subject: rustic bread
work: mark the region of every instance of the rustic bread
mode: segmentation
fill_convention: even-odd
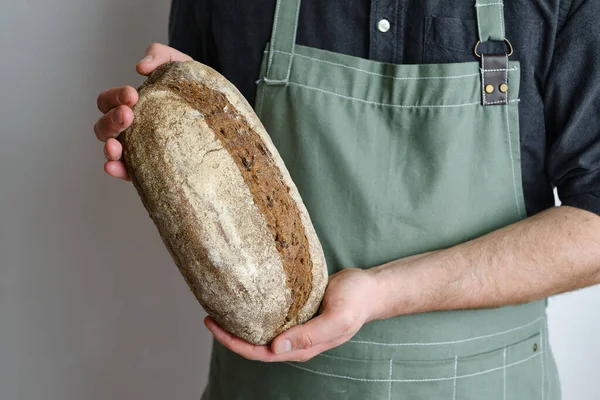
[[[249,104],[233,85],[211,68],[193,61],[163,65],[157,69],[139,89],[140,98],[134,109],[134,123],[119,138],[124,150],[124,160],[134,185],[173,259],[201,305],[220,325],[233,334],[255,344],[267,344],[280,333],[311,318],[318,310],[327,282],[327,269],[322,249],[299,193],[270,138]]]

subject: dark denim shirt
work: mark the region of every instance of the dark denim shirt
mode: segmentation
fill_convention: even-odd
[[[553,188],[557,187],[559,196],[563,204],[588,210],[600,215],[600,0],[505,0],[506,35],[516,49],[512,59],[520,61],[522,72],[520,111],[523,186],[528,214],[532,215],[554,205]],[[477,36],[474,0],[302,0],[297,43],[303,45],[388,63],[402,64],[443,63],[477,61],[473,51]],[[270,38],[276,0],[173,0],[169,31],[171,45],[219,71],[237,86],[246,98],[253,104],[263,51]],[[377,29],[377,22],[384,18],[390,21],[391,27],[385,34]]]

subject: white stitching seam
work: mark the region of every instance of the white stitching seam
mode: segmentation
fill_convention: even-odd
[[[508,88],[508,68],[504,71],[505,73],[505,82]],[[509,65],[508,54],[505,54],[505,58],[506,66],[508,67]],[[510,96],[510,92],[507,92],[506,95],[506,102],[508,105],[508,101]]]
[[[390,359],[389,370],[389,377],[388,396],[388,400],[391,400],[392,392],[392,383],[393,365],[393,361],[394,360]]]
[[[486,77],[485,70],[485,55],[482,54],[481,56],[482,68],[481,67],[482,73],[481,71],[482,79],[482,87],[483,101],[483,105],[487,105],[487,99],[485,89],[485,75]]]
[[[289,85],[296,86],[320,92],[349,100],[354,100],[362,103],[380,106],[396,108],[414,109],[419,108],[453,108],[480,105],[480,101],[476,102],[459,104],[435,105],[402,105],[383,103],[369,101],[349,96],[306,85],[292,82],[289,82]],[[511,101],[512,102],[518,102],[519,98]]]
[[[484,7],[497,5],[502,6],[504,6],[504,4],[499,2],[495,2],[497,3],[480,4],[476,4],[475,7]]]
[[[503,38],[505,37],[504,16],[503,14],[504,6],[503,2],[496,2],[490,3],[485,4],[477,3],[475,5],[477,18],[478,32],[480,41],[483,42],[486,40],[482,37],[481,28],[481,21],[479,12],[479,8],[483,7],[492,6],[499,6],[500,20],[501,34]]]
[[[541,400],[545,400],[545,372],[544,357],[541,357],[541,367],[542,379],[541,396]],[[543,328],[541,332],[540,341],[540,349],[545,350],[544,333],[545,328]]]
[[[501,27],[501,34],[503,40],[505,37],[504,15],[504,10],[503,6],[499,7],[498,8],[500,21]]]
[[[450,76],[443,76],[421,77],[398,77],[390,75],[385,75],[342,64],[318,59],[300,54],[295,53],[294,56],[311,60],[321,63],[342,67],[348,69],[365,73],[371,75],[394,79],[397,80],[417,80],[440,79],[455,79],[462,78],[473,77],[478,75],[478,73]],[[274,50],[275,53],[281,53],[290,55],[291,53],[284,52],[279,50]],[[514,67],[509,69],[509,71],[517,71],[519,68]],[[486,70],[489,71],[502,71],[505,69],[499,69],[497,70]],[[269,51],[265,51],[266,54]]]
[[[266,88],[266,85],[262,85],[264,86],[260,89],[262,90],[261,97],[257,111],[257,113],[260,120],[262,117],[263,105],[265,92]]]
[[[468,374],[456,376],[436,378],[418,379],[377,379],[359,378],[317,371],[288,362],[283,363],[292,367],[312,373],[325,376],[336,378],[346,379],[354,381],[369,382],[398,382],[407,383],[430,382],[448,381],[448,380],[469,378],[501,370],[505,368],[509,368],[526,362],[536,357],[540,356],[545,352],[541,351],[537,353],[519,361],[501,367],[497,367],[486,370]]]
[[[270,76],[271,67],[273,62],[274,48],[276,44],[275,42],[278,23],[279,19],[279,15],[281,3],[284,0],[278,0],[277,3],[276,8],[275,19],[273,29],[272,38],[269,51],[270,49],[269,59],[266,76]]]
[[[507,349],[505,346],[503,353],[503,400],[506,400],[506,363],[507,353]]]
[[[485,339],[509,333],[523,329],[535,324],[540,321],[545,321],[545,316],[542,316],[526,324],[513,328],[503,331],[491,334],[474,337],[460,340],[442,342],[420,343],[383,343],[363,341],[359,341],[349,340],[348,342],[367,344],[386,346],[425,346],[446,345],[462,343],[478,340]]]
[[[293,61],[295,50],[295,45],[298,25],[299,21],[299,17],[301,1],[298,0],[297,10],[296,11],[295,24],[292,44],[291,53],[289,57],[289,63],[287,72],[285,82],[289,82]]]
[[[497,69],[486,69],[485,72],[500,72],[511,71],[515,71],[518,69],[516,68],[509,68],[507,69],[501,68]]]
[[[519,201],[516,178],[515,165],[513,153],[513,149],[511,135],[510,127],[509,114],[508,106],[504,106],[506,118],[506,125],[508,140],[510,158],[511,162],[511,166],[513,183],[515,198],[517,207],[518,217],[522,219],[521,209]]]
[[[481,32],[481,23],[479,11],[479,5],[476,1],[476,6],[475,4],[476,10],[477,23],[479,39],[482,43],[484,41]]]
[[[457,372],[458,360],[458,356],[455,356],[454,372],[453,387],[453,400],[456,400],[456,395],[457,377]]]

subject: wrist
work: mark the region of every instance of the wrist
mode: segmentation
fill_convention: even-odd
[[[381,271],[378,267],[365,270],[370,276],[372,283],[369,295],[370,305],[370,312],[366,321],[369,322],[387,318],[385,309],[386,310],[388,306],[385,299],[389,298],[385,292],[387,289],[381,280]]]
[[[371,320],[385,319],[397,316],[441,310],[441,304],[445,295],[444,282],[449,279],[449,269],[444,266],[447,256],[441,251],[427,253],[401,259],[370,269],[375,281],[375,292]]]
[[[396,316],[412,313],[410,304],[416,301],[415,296],[410,290],[416,286],[411,282],[410,269],[403,265],[403,260],[398,260],[387,264],[370,269],[369,271],[372,275],[374,280],[374,288],[370,321],[387,319]]]

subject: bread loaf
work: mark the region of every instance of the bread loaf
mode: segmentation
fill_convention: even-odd
[[[305,322],[317,312],[327,284],[327,269],[322,249],[299,193],[270,138],[249,104],[233,85],[211,68],[193,61],[166,64],[157,69],[139,89],[139,101],[134,108],[134,123],[118,138],[123,146],[124,162],[142,201],[177,266],[194,294],[207,313],[229,332],[254,344],[267,344],[277,335],[295,325]]]

